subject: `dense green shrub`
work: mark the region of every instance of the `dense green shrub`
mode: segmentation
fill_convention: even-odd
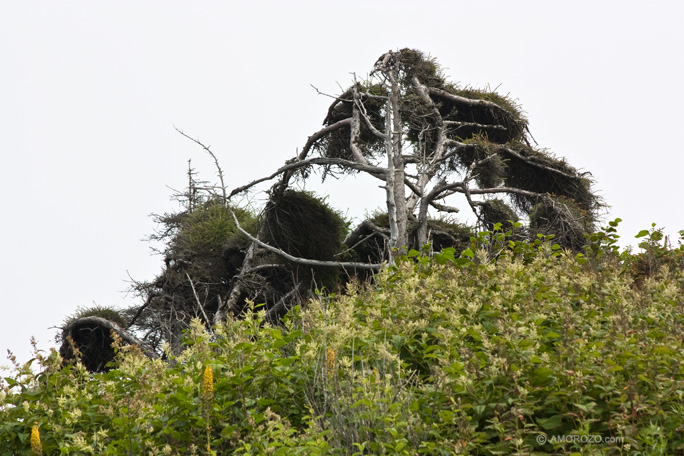
[[[646,251],[636,255],[616,249],[615,221],[612,226],[592,237],[583,255],[565,252],[542,235],[535,243],[512,241],[501,231],[481,233],[464,252],[447,249],[430,259],[414,251],[378,276],[374,288],[351,283],[345,296],[319,296],[304,309],[295,309],[281,328],[264,324],[258,305],[241,320],[229,320],[209,333],[197,319],[186,334],[184,353],[168,361],[149,361],[134,347],[119,348],[118,367],[104,374],[90,374],[80,365],[62,367],[56,351],[15,368],[4,379],[0,399],[0,455],[31,455],[31,432],[36,424],[45,454],[164,455],[217,454],[442,454],[489,455],[499,454],[670,455],[684,452],[684,273],[681,249],[662,245],[654,229],[644,234]],[[633,272],[649,249],[657,267]]]

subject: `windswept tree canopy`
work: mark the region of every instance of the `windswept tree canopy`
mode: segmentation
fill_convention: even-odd
[[[323,128],[310,135],[297,155],[271,174],[229,191],[218,159],[208,147],[179,131],[212,155],[219,174],[219,186],[198,185],[190,171],[185,211],[160,217],[163,228],[158,238],[167,242],[164,271],[154,281],[134,286],[145,303],[129,312],[128,327],[142,333],[143,342],[157,348],[165,340],[178,352],[182,331],[193,317],[199,317],[210,327],[230,314],[240,314],[247,299],[266,308],[268,321],[277,322],[294,304],[301,303],[314,289],[334,289],[350,276],[367,277],[412,248],[418,250],[429,244],[435,249],[447,247],[466,248],[475,229],[492,229],[499,223],[507,230],[519,221],[527,224],[520,235],[553,234],[562,247],[579,250],[585,243],[585,234],[592,231],[599,205],[588,176],[532,142],[524,112],[514,100],[493,91],[459,86],[448,81],[435,60],[416,50],[404,49],[381,54],[364,81],[355,77],[347,90],[334,98],[326,113],[322,113]],[[304,184],[314,171],[327,175],[365,173],[377,179],[384,190],[386,210],[348,230],[348,223],[323,201],[308,193],[291,189],[293,182]],[[274,180],[267,203],[260,213],[238,208],[237,199],[260,184]],[[471,228],[458,221],[460,210],[470,210],[477,221]]]
[[[405,246],[418,249],[431,239],[430,219],[456,213],[467,207],[473,212],[481,228],[492,228],[497,222],[507,226],[519,220],[529,220],[533,233],[554,234],[558,243],[567,248],[578,249],[584,244],[584,234],[592,230],[600,202],[591,189],[591,180],[565,161],[532,144],[525,115],[515,101],[492,91],[460,87],[448,81],[435,60],[416,50],[405,49],[384,54],[376,62],[368,80],[356,81],[331,104],[324,119],[325,128],[308,138],[312,155],[331,160],[324,164],[325,173],[366,172],[386,182],[389,237],[388,246],[401,251]],[[298,161],[305,162],[310,152],[306,146]]]

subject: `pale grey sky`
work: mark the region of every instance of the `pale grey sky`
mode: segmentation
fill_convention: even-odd
[[[269,172],[291,157],[320,126],[330,100],[316,95],[310,84],[332,94],[349,85],[352,71],[365,76],[379,56],[390,49],[415,48],[436,57],[453,82],[480,87],[488,84],[518,99],[529,117],[531,132],[540,145],[593,174],[597,189],[611,208],[605,219],[623,218],[620,233],[630,244],[635,233],[655,222],[671,235],[684,228],[684,213],[677,209],[684,161],[681,141],[684,68],[684,3],[677,1],[581,1],[571,2],[527,1],[378,1],[200,2],[123,0],[116,2],[70,1],[0,2],[0,150],[5,171],[0,187],[5,200],[0,222],[2,311],[0,319],[0,366],[8,348],[27,361],[30,337],[35,335],[41,348],[53,346],[54,327],[79,306],[100,305],[128,306],[135,300],[125,294],[129,274],[137,280],[150,280],[160,271],[162,259],[151,255],[144,238],[155,229],[149,214],[174,210],[170,188],[183,189],[188,158],[207,181],[216,179],[210,159],[172,129],[174,124],[211,145],[226,169],[231,187]],[[371,185],[362,190],[352,179],[314,187],[331,193],[331,203],[353,216],[382,205],[382,191]]]

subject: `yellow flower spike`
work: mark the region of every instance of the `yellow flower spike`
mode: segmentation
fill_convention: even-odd
[[[207,365],[205,368],[203,376],[203,392],[202,392],[204,400],[210,403],[213,399],[213,372],[211,366]]]
[[[216,453],[211,450],[210,442],[211,438],[211,428],[209,420],[209,414],[211,410],[213,399],[214,386],[213,383],[213,371],[211,366],[207,365],[204,370],[203,377],[203,381],[202,396],[204,408],[204,413],[206,413],[207,422],[206,423],[206,431],[207,443],[206,447],[208,454],[215,455]]]
[[[40,439],[40,433],[38,424],[35,421],[31,431],[31,435],[30,439],[32,452],[37,455],[43,455],[42,445]]]
[[[332,348],[328,348],[327,351],[326,357],[327,367],[329,374],[331,374],[334,367],[335,357],[335,352]]]

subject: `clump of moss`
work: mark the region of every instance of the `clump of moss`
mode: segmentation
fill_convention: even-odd
[[[445,84],[445,80],[440,67],[435,58],[427,56],[420,51],[408,48],[404,48],[398,52],[398,57],[397,61],[400,71],[401,82],[405,86],[412,86],[412,77],[416,77],[424,84],[433,87],[443,88]]]
[[[491,231],[496,223],[501,223],[504,231],[507,231],[513,228],[513,224],[519,220],[517,213],[501,199],[497,198],[482,202],[479,206],[479,211],[480,219],[484,222],[486,229]]]
[[[90,372],[103,372],[109,370],[108,364],[114,360],[116,353],[115,349],[112,345],[115,341],[110,329],[92,321],[85,322],[80,320],[87,317],[98,317],[110,321],[123,328],[127,326],[128,320],[122,313],[113,307],[96,305],[88,308],[81,307],[71,316],[66,319],[56,340],[60,345],[60,353],[65,363],[72,363],[78,358]]]
[[[486,135],[491,143],[503,144],[524,139],[527,128],[527,120],[521,109],[516,102],[509,98],[492,91],[470,88],[459,88],[453,85],[447,85],[442,93],[432,93],[433,100],[438,103],[440,113],[445,120],[456,122],[451,130],[451,136],[464,140],[479,136]],[[484,103],[473,103],[466,100],[480,100]]]
[[[80,318],[92,316],[106,319],[122,327],[126,327],[128,320],[123,313],[112,306],[99,305],[95,305],[91,307],[78,307],[74,314],[66,318],[62,326],[67,327],[72,323]]]
[[[572,199],[561,196],[546,198],[532,208],[529,215],[530,221],[529,229],[532,234],[554,235],[554,242],[565,248],[577,251],[581,250],[586,243],[586,234],[593,231],[593,217]]]
[[[369,220],[373,225],[383,232],[375,234],[371,229],[367,230],[359,236],[363,240],[352,247],[355,253],[355,260],[379,263],[386,260],[387,245],[385,238],[389,230],[389,219],[387,213],[374,213]],[[469,247],[470,239],[474,234],[473,229],[466,225],[444,219],[428,219],[428,236],[434,250],[440,250],[451,246],[458,250],[462,250]],[[409,249],[421,250],[423,246],[418,244],[417,233],[419,227],[417,221],[409,221]]]
[[[219,202],[214,199],[186,214],[181,223],[180,231],[174,240],[174,246],[181,253],[193,253],[194,255],[212,252],[220,252],[227,243],[236,238],[246,241],[245,237],[239,232],[230,211]],[[256,218],[247,211],[239,208],[232,208],[242,227],[248,231],[253,231],[256,224]]]
[[[537,151],[530,147],[517,143],[509,149],[501,149],[500,151],[505,157],[507,170],[504,182],[506,186],[538,193],[552,194],[573,199],[579,207],[588,212],[593,212],[598,204],[596,197],[591,191],[591,180],[587,178],[563,159],[556,159],[547,151]],[[529,212],[534,205],[538,203],[537,199],[524,195],[514,194],[512,197],[517,206],[525,212]]]
[[[452,247],[459,251],[466,249],[470,243],[470,239],[474,234],[473,228],[464,224],[450,221],[443,219],[430,219],[428,222],[428,234],[430,242],[434,251],[439,251],[448,247]],[[418,227],[416,223],[411,229],[411,234],[410,238],[413,243],[412,248],[419,250],[422,246],[417,245],[417,240],[416,235]]]
[[[357,92],[364,107],[366,115],[375,129],[381,131],[385,129],[383,112],[384,106],[384,100],[374,97],[380,95],[385,95],[384,87],[378,85],[357,83],[332,103],[324,120],[324,126],[329,126],[343,120],[351,118],[353,114],[353,93]],[[331,132],[318,141],[314,147],[324,156],[331,158],[340,158],[354,161],[350,143],[351,139],[351,128],[348,124],[338,129]],[[366,122],[360,121],[360,135],[356,145],[364,156],[371,157],[384,151],[384,140],[373,134]],[[331,167],[327,166],[325,171],[330,171]],[[354,172],[347,169],[346,172]]]
[[[287,190],[278,198],[271,202],[266,211],[264,221],[267,231],[267,242],[294,256],[316,260],[333,261],[342,248],[342,243],[347,230],[347,224],[343,217],[326,203],[309,192]],[[326,267],[311,268],[298,265],[292,265],[293,272],[304,282],[315,280],[318,287],[335,288],[339,281],[339,272],[336,268]]]

